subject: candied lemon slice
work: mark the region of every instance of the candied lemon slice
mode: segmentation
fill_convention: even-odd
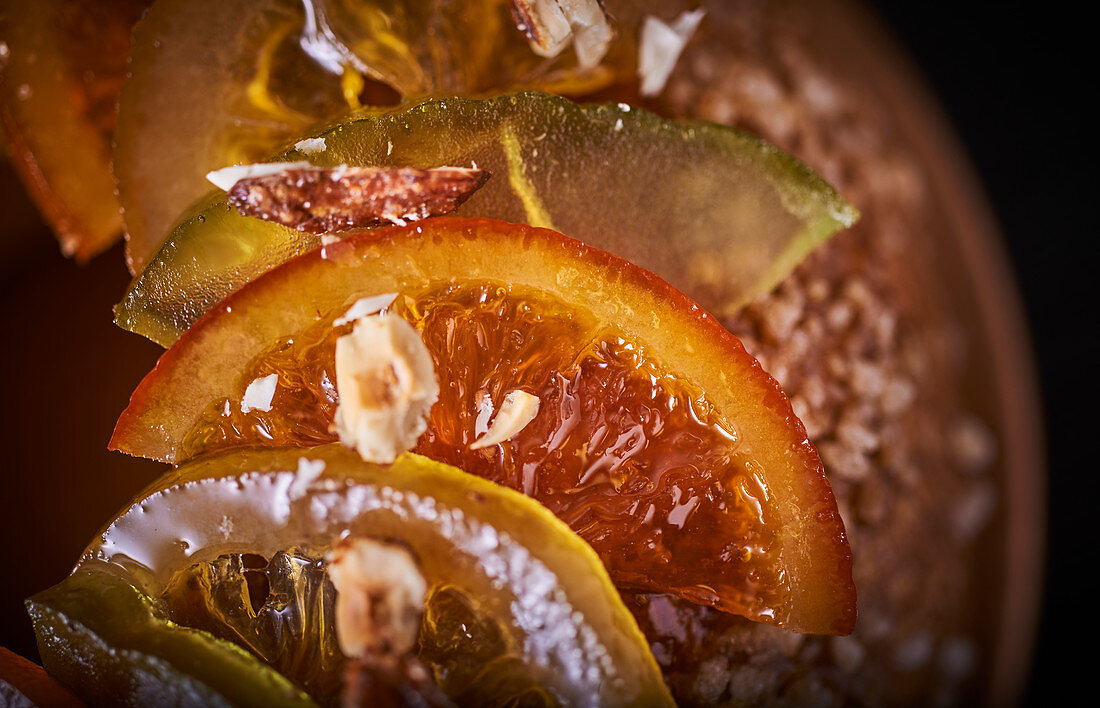
[[[750,136],[712,124],[677,124],[623,105],[579,105],[544,93],[527,92],[485,100],[454,98],[432,100],[396,113],[363,113],[311,136],[324,139],[325,150],[306,154],[293,149],[276,160],[307,160],[319,166],[357,165],[476,166],[494,175],[456,213],[551,227],[655,272],[712,311],[722,315],[771,288],[819,242],[856,219],[856,213],[824,181],[789,155]],[[227,204],[224,193],[216,193],[184,220],[128,291],[116,311],[116,323],[166,346],[218,301],[273,266],[317,246],[321,237],[242,216]]]
[[[242,663],[247,657],[208,635],[167,621],[198,617],[209,633],[249,639],[241,643],[321,700],[331,698],[320,688],[338,676],[344,662],[332,641],[332,588],[320,565],[302,569],[290,561],[288,573],[272,578],[265,596],[214,567],[236,553],[266,559],[320,557],[344,534],[401,542],[417,561],[432,595],[420,640],[422,660],[437,673],[444,688],[477,693],[465,676],[503,691],[483,698],[506,705],[509,687],[526,693],[536,689],[562,705],[670,705],[671,700],[649,648],[593,551],[549,512],[527,497],[417,455],[403,455],[392,465],[371,465],[340,445],[304,449],[293,448],[235,453],[205,458],[168,473],[140,495],[87,549],[72,578],[30,600],[47,667],[83,692],[98,690],[73,674],[79,662],[131,672],[139,689],[157,683],[167,696],[179,695],[185,678],[217,695],[254,704],[276,695],[270,673]],[[470,632],[446,642],[448,618],[470,622]],[[158,616],[148,598],[156,598],[168,618]],[[230,686],[232,674],[241,674],[241,686]],[[148,677],[138,671],[152,667],[159,673]],[[458,655],[452,649],[472,640]],[[109,686],[126,694],[124,684]]]

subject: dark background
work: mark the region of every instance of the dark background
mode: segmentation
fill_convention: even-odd
[[[1089,603],[1097,598],[1098,583],[1087,569],[1095,560],[1098,532],[1088,521],[1096,519],[1096,464],[1085,464],[1086,451],[1094,446],[1097,414],[1085,407],[1096,395],[1095,377],[1088,369],[1100,362],[1096,307],[1096,220],[1086,219],[1085,208],[1096,203],[1095,132],[1086,130],[1084,97],[1096,93],[1095,55],[1086,60],[1086,48],[1095,43],[1079,13],[1063,3],[951,3],[878,3],[877,10],[908,50],[941,101],[976,166],[999,219],[1024,299],[1040,370],[1049,463],[1049,522],[1047,574],[1039,641],[1025,705],[1048,704],[1055,695],[1072,696],[1095,668],[1084,648],[1092,642],[1084,628],[1093,625]]]
[[[1085,128],[1084,97],[1096,92],[1096,72],[1085,59],[1088,23],[1063,5],[972,4],[948,11],[931,3],[873,3],[921,68],[969,151],[999,217],[1025,302],[1040,370],[1049,450],[1049,542],[1043,620],[1026,704],[1034,706],[1083,683],[1092,665],[1080,647],[1091,638],[1080,630],[1095,623],[1088,601],[1098,596],[1096,583],[1081,577],[1094,559],[1097,533],[1093,526],[1097,465],[1085,463],[1085,451],[1094,446],[1095,431],[1084,426],[1099,417],[1083,404],[1095,398],[1094,378],[1086,367],[1100,361],[1094,298],[1096,224],[1085,218],[1085,206],[1095,203],[1094,141]],[[23,474],[66,465],[74,449],[102,448],[135,380],[155,359],[158,348],[105,323],[103,314],[119,297],[125,278],[117,248],[83,269],[59,259],[53,239],[43,237],[23,244],[0,243],[0,261],[5,262],[0,277],[0,334],[5,392],[9,398],[2,417],[19,415],[21,399],[44,395],[56,397],[57,417],[15,427],[35,432],[9,443],[0,512],[8,516],[25,494],[41,494],[40,486],[20,481]],[[109,479],[95,470],[81,471],[54,494],[65,501],[65,532],[51,519],[19,525],[4,523],[7,564],[22,563],[21,580],[42,588],[60,580],[68,568],[66,561],[43,565],[20,555],[23,534],[33,534],[50,559],[75,559],[81,548],[72,546],[73,526],[88,530],[75,537],[89,538],[111,510],[154,475],[150,464],[113,455]],[[34,213],[4,201],[7,226],[36,230]],[[65,392],[91,379],[101,381],[104,395],[93,400],[66,399]],[[10,648],[31,654],[29,622],[26,627],[3,626],[3,636],[26,638]],[[63,332],[49,326],[50,318],[70,317],[76,307],[82,326]],[[45,294],[30,301],[12,296],[29,288]],[[0,177],[5,197],[15,186],[6,170]]]

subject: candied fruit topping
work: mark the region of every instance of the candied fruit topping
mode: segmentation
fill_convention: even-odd
[[[434,361],[441,393],[415,451],[537,498],[593,546],[620,587],[666,592],[758,620],[782,623],[789,603],[789,584],[777,559],[776,509],[761,478],[759,464],[739,444],[738,431],[715,415],[702,392],[665,371],[636,341],[547,296],[500,284],[430,286],[420,293],[402,293],[386,311],[408,320],[419,332]],[[216,402],[183,442],[183,459],[208,451],[259,445],[313,445],[335,441],[332,425],[338,402],[333,361],[336,340],[348,331],[348,325],[332,326],[346,308],[321,315],[314,326],[258,355],[240,375],[234,397]],[[484,430],[485,395],[498,411],[507,394],[520,388],[539,398],[538,415],[510,440],[482,449],[469,449]],[[242,412],[237,402],[246,383],[274,373],[280,377],[270,411]]]

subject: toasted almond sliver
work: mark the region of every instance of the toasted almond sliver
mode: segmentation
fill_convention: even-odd
[[[554,0],[512,0],[512,14],[517,27],[527,38],[532,50],[540,56],[549,58],[557,55],[567,46],[572,37],[572,30],[562,10]]]
[[[375,314],[392,304],[397,297],[397,293],[387,293],[359,299],[340,317],[333,321],[333,326],[338,327],[360,319],[366,316]]]
[[[476,437],[484,436],[488,431],[489,424],[494,412],[494,405],[490,394],[485,389],[481,389],[475,395],[474,401],[476,413],[474,424],[474,433]]]
[[[247,386],[241,402],[241,413],[248,413],[253,410],[266,412],[271,410],[273,398],[279,378],[277,373],[273,373],[267,376],[255,379]]]
[[[481,437],[469,446],[472,451],[499,444],[515,436],[535,418],[539,410],[540,400],[537,396],[521,390],[515,390],[506,395],[486,434]]]
[[[614,35],[606,14],[598,0],[574,0],[574,2],[564,3],[573,7],[566,9],[575,35],[575,49],[579,67],[583,69],[592,69],[599,65],[607,53]]]
[[[319,153],[326,150],[326,140],[322,137],[316,138],[309,138],[301,140],[294,145],[294,148],[300,152],[307,155]]]
[[[208,172],[205,177],[216,186],[227,192],[240,180],[256,177],[261,177],[276,174],[295,169],[309,169],[313,167],[308,161],[298,161],[294,162],[286,162],[264,163],[231,166]]]
[[[598,65],[607,53],[613,34],[608,18],[599,0],[512,0],[512,13],[516,26],[526,36],[533,51],[540,56],[549,57],[557,56],[570,42],[574,42],[579,66],[583,69],[591,69]]]
[[[682,13],[671,25],[651,16],[646,17],[642,27],[639,45],[638,73],[641,83],[639,91],[644,96],[655,96],[663,90],[685,46],[698,27],[705,14],[705,10],[700,8],[693,11]]]
[[[333,168],[314,167],[307,165],[241,178],[228,189],[228,200],[240,213],[311,233],[335,232],[390,223],[401,224],[451,212],[460,205],[489,178],[487,171],[460,167],[415,168],[411,167],[357,167],[344,165]]]

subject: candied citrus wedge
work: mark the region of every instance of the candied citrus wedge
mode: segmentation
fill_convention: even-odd
[[[254,162],[269,156],[283,142],[315,122],[360,106],[394,102],[396,94],[406,97],[498,91],[524,87],[540,87],[567,93],[590,91],[633,75],[636,30],[643,12],[667,17],[685,1],[613,0],[609,7],[621,29],[605,67],[580,72],[570,51],[550,60],[531,52],[510,15],[511,0],[305,0],[259,0],[245,4],[215,0],[159,0],[135,30],[130,76],[120,98],[118,135],[114,162],[127,233],[126,255],[131,272],[140,272],[186,209],[210,190],[204,174],[230,164]]]
[[[12,652],[4,647],[0,647],[0,704],[14,708],[21,706],[49,706],[53,708],[79,708],[85,705],[55,679],[47,674],[40,666]]]
[[[713,312],[728,313],[760,293],[768,291],[817,244],[856,218],[855,212],[825,182],[792,157],[750,136],[712,124],[677,124],[623,105],[580,105],[545,93],[527,92],[485,100],[454,98],[431,100],[398,113],[364,113],[311,136],[324,139],[325,150],[307,155],[293,149],[276,160],[305,160],[326,168],[342,164],[435,166],[475,164],[494,176],[456,212],[461,215],[483,216],[553,228],[654,271]],[[228,206],[224,192],[211,197],[179,225],[145,271],[134,280],[115,312],[118,325],[166,345],[213,305],[251,279],[288,258],[317,247],[320,237],[240,215]]]
[[[312,706],[316,704],[279,674],[237,646],[216,640],[206,633],[178,626],[165,617],[153,600],[135,587],[128,573],[119,567],[93,561],[85,563],[63,582],[30,598],[27,603],[46,670],[85,700],[97,705],[187,705]]]
[[[441,217],[407,227],[391,227],[334,243],[271,270],[211,310],[168,351],[136,390],[116,426],[111,448],[175,464],[214,449],[289,444],[306,446],[336,440],[331,428],[338,399],[334,366],[335,340],[352,326],[335,323],[360,299],[398,293],[389,310],[414,324],[434,361],[441,391],[416,451],[534,496],[594,546],[620,587],[666,592],[803,632],[846,633],[855,617],[850,548],[819,458],[779,386],[720,323],[650,272],[552,231],[496,221]],[[536,395],[541,401],[536,418],[511,440],[483,449],[471,450],[488,397],[494,410],[515,389]],[[250,383],[276,375],[268,411],[240,405]]]
[[[130,29],[150,0],[120,0],[105,3],[94,0],[5,0],[0,3],[0,119],[7,134],[11,158],[33,200],[55,231],[65,254],[83,262],[110,246],[121,235],[121,220],[110,165],[111,140],[115,122],[115,101],[123,80],[130,43]]]
[[[338,697],[345,660],[334,640],[334,589],[321,559],[337,540],[346,536],[397,541],[412,553],[428,586],[427,607],[418,637],[420,660],[434,672],[441,687],[468,704],[505,705],[516,695],[542,695],[544,705],[671,705],[671,700],[646,642],[592,550],[549,512],[525,496],[447,466],[409,453],[386,467],[367,463],[340,445],[234,452],[197,461],[174,470],[151,485],[88,548],[71,578],[29,602],[47,668],[83,695],[104,696],[75,672],[76,665],[92,666],[111,679],[158,669],[149,682],[134,681],[140,688],[181,691],[193,684],[236,702],[258,704],[280,695],[284,704],[300,700],[271,679],[272,667],[322,704]],[[127,696],[122,685],[105,686]]]

